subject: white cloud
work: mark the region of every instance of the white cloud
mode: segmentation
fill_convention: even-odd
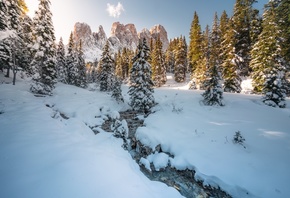
[[[115,5],[112,5],[108,3],[107,6],[107,11],[109,14],[111,16],[115,18],[117,18],[121,15],[123,11],[125,11],[123,6],[119,1],[118,3],[115,7]]]

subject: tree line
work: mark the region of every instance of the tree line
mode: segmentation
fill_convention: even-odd
[[[200,89],[204,89],[210,94],[214,94],[211,98],[222,98],[222,91],[237,93],[241,93],[241,83],[243,78],[248,77],[252,77],[253,92],[257,94],[262,94],[264,103],[270,106],[286,107],[285,97],[290,94],[289,72],[290,54],[290,0],[271,0],[265,5],[263,14],[259,16],[259,11],[253,7],[255,0],[236,0],[233,11],[233,15],[230,18],[224,10],[220,18],[215,13],[211,30],[208,25],[203,32],[201,28],[198,15],[196,11],[191,24],[190,33],[190,39],[187,56],[188,60],[188,65],[191,76],[193,87]],[[217,99],[215,103],[221,105],[224,103]],[[213,103],[209,99],[206,103]]]
[[[149,41],[148,52],[142,56],[150,66],[150,79],[155,87],[159,87],[166,83],[166,72],[174,73],[175,82],[185,82],[186,74],[190,75],[191,88],[205,90],[204,97],[204,103],[210,105],[223,105],[223,92],[241,93],[241,80],[250,76],[253,80],[253,93],[263,94],[263,101],[268,105],[272,106],[285,107],[285,96],[290,93],[288,77],[289,73],[290,51],[290,10],[290,0],[271,0],[266,4],[262,15],[253,6],[256,0],[236,0],[233,10],[233,15],[229,17],[225,10],[219,18],[215,12],[212,27],[207,26],[202,32],[197,11],[195,12],[190,28],[189,41],[188,45],[184,36],[170,40],[169,47],[163,52],[160,38]],[[33,19],[26,15],[27,9],[24,0],[0,0],[0,29],[1,35],[9,35],[0,39],[0,70],[6,69],[9,76],[9,69],[23,69],[27,74],[32,76],[33,82],[31,86],[31,91],[36,94],[51,95],[57,81],[85,88],[89,82],[99,82],[101,91],[113,91],[115,96],[119,94],[112,88],[119,87],[122,81],[129,79],[130,83],[135,82],[131,77],[134,64],[136,64],[136,57],[140,52],[140,46],[134,51],[124,48],[115,54],[111,54],[109,43],[105,45],[101,59],[91,63],[85,63],[81,40],[77,46],[71,33],[66,51],[62,39],[55,45],[54,28],[52,22],[52,14],[50,10],[50,0],[40,0],[38,9]],[[144,45],[142,38],[139,45]]]

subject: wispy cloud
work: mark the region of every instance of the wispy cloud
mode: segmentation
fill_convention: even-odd
[[[107,11],[111,17],[117,18],[121,15],[123,11],[125,11],[124,7],[123,6],[119,1],[117,5],[111,5],[109,2],[107,5]]]

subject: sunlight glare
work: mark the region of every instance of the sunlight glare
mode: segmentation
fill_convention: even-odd
[[[38,8],[39,1],[37,0],[25,0],[27,6],[29,10],[27,14],[29,15],[27,16],[33,17],[36,9]]]

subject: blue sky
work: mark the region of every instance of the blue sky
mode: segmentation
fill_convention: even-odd
[[[144,1],[136,0],[51,0],[51,8],[53,15],[53,19],[57,41],[62,36],[66,44],[70,33],[73,29],[73,27],[76,22],[84,22],[90,25],[93,32],[98,30],[99,25],[101,24],[109,37],[112,23],[118,21],[123,24],[134,23],[138,32],[144,28],[150,29],[154,25],[159,24],[163,25],[167,31],[169,39],[183,35],[187,37],[189,36],[190,25],[193,18],[194,11],[197,11],[203,29],[207,24],[211,26],[215,11],[220,16],[223,10],[226,10],[229,15],[231,16],[235,0],[142,0]],[[25,0],[32,13],[37,8],[38,0]],[[262,9],[264,4],[268,2],[268,0],[259,0],[259,3],[255,3],[255,7]],[[116,9],[116,13],[111,13],[111,17],[108,11],[108,5],[112,10]],[[118,3],[119,5],[119,13],[118,10]]]

